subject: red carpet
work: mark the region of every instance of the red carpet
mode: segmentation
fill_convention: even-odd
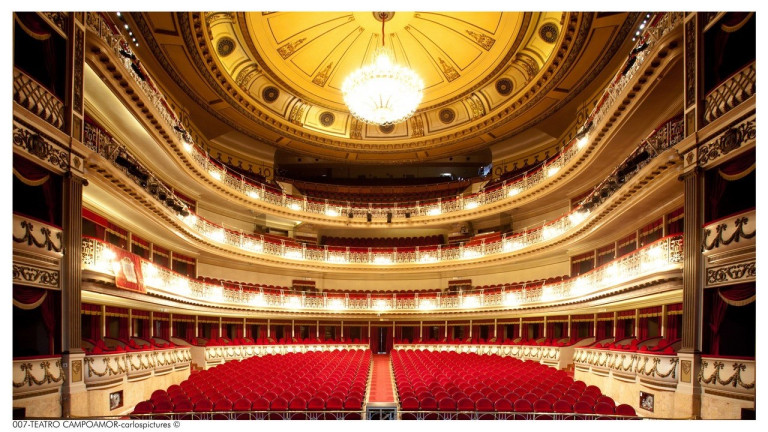
[[[390,372],[390,359],[388,354],[373,354],[373,360],[371,384],[369,402],[395,402],[392,382]]]

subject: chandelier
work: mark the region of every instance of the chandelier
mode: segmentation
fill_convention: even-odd
[[[382,22],[382,46],[374,51],[373,62],[354,71],[346,78],[342,85],[342,92],[345,103],[354,117],[367,123],[382,125],[389,125],[403,121],[412,116],[422,99],[423,82],[419,76],[409,68],[396,64],[392,52],[384,46],[384,23],[392,17],[393,13],[381,12],[377,16]]]

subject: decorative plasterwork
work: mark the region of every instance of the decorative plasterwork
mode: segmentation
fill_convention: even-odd
[[[32,265],[13,262],[13,282],[21,285],[45,288],[50,289],[59,289],[60,279],[60,272],[58,271]]]
[[[64,116],[64,106],[62,102],[36,81],[18,69],[14,68],[13,73],[13,93],[14,101],[58,129],[63,130],[65,121]]]
[[[722,158],[732,151],[752,142],[756,137],[756,116],[752,115],[727,129],[712,140],[700,146],[698,150],[698,162],[699,166],[704,167],[715,165]]]
[[[749,261],[707,268],[706,283],[708,287],[714,286],[725,285],[756,280],[756,260]]]
[[[732,76],[706,96],[704,106],[704,122],[710,123],[718,118],[756,93],[756,72],[755,63],[752,63]]]
[[[426,134],[427,139],[419,141],[411,141],[396,145],[385,143],[347,143],[335,137],[316,137],[306,131],[296,130],[291,127],[280,126],[274,121],[266,119],[258,107],[242,100],[232,104],[241,114],[293,140],[314,146],[319,149],[352,151],[357,153],[374,152],[378,154],[382,152],[394,152],[399,155],[406,150],[411,157],[416,154],[420,158],[429,158],[431,153],[426,150],[456,143],[460,141],[464,143],[472,142],[475,147],[465,149],[468,151],[487,144],[470,138],[482,135],[487,137],[487,127],[496,124],[501,124],[512,120],[529,107],[535,105],[543,95],[554,87],[557,81],[563,78],[568,68],[578,57],[579,50],[585,42],[591,20],[589,13],[581,18],[566,17],[568,37],[562,37],[563,45],[554,45],[557,55],[565,58],[556,65],[550,65],[541,69],[539,76],[546,78],[539,82],[535,91],[521,94],[519,100],[498,116],[494,116],[490,123],[466,129],[457,134],[453,128],[446,128]],[[561,103],[566,103],[580,91],[599,71],[610,58],[618,47],[621,37],[631,30],[633,19],[627,18],[609,49],[605,50],[606,55],[601,58],[567,95]],[[211,50],[197,51],[201,43],[208,43],[203,40],[195,40],[195,37],[205,37],[206,31],[195,31],[190,35],[185,31],[183,35],[192,59],[198,69],[203,70],[216,65],[216,60],[197,57],[211,55]],[[142,16],[134,16],[140,29],[150,37],[148,41],[152,50],[158,53],[157,58],[177,81],[195,99],[194,90],[186,87],[162,55],[162,48],[155,47],[149,30]],[[216,66],[213,75],[203,74],[211,88],[227,90],[219,93],[223,100],[232,101],[238,98],[227,86],[226,80],[215,78],[222,71]],[[197,20],[189,21],[189,14],[178,14],[182,29],[191,28],[197,26]],[[365,135],[358,133],[350,122],[349,137],[353,140],[365,140]],[[235,123],[231,119],[222,117],[221,120],[250,135],[252,134]],[[201,100],[200,105],[216,116],[220,117],[208,104]],[[292,54],[288,60],[292,59],[309,46],[305,45]],[[465,122],[454,122],[458,126],[470,126]],[[435,133],[446,134],[445,137],[436,137]],[[550,114],[531,120],[538,121]],[[499,75],[490,74],[492,80]],[[418,132],[409,137],[419,137]],[[473,91],[483,87],[474,86]],[[283,140],[286,146],[291,142]],[[425,108],[436,109],[441,106]],[[548,111],[557,110],[556,106]],[[237,22],[242,19],[238,15]],[[499,44],[498,39],[494,47]],[[242,103],[242,109],[238,107]]]

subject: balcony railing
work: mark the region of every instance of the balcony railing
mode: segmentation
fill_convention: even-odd
[[[346,311],[379,314],[389,311],[407,312],[515,309],[554,304],[610,294],[615,287],[631,283],[635,280],[661,272],[679,269],[682,263],[682,235],[666,237],[577,277],[556,283],[539,285],[534,288],[502,289],[487,292],[483,290],[470,290],[455,294],[428,293],[418,294],[389,294],[345,295],[344,299],[330,297],[325,293],[313,294],[279,291],[233,289],[189,278],[140,258],[142,282],[147,292],[184,301],[191,301],[209,305],[244,307],[264,310],[342,312]],[[83,238],[83,269],[113,277],[120,267],[114,265],[115,253],[112,245],[90,238]]]
[[[89,27],[106,43],[112,48],[125,67],[126,73],[134,79],[160,113],[170,130],[174,130],[197,169],[208,174],[223,187],[253,200],[299,213],[321,215],[332,218],[361,219],[379,222],[393,219],[402,220],[412,217],[432,217],[444,214],[454,214],[499,202],[538,187],[569,163],[584,147],[588,140],[572,140],[543,166],[528,173],[514,182],[504,182],[499,187],[466,196],[405,203],[370,203],[362,205],[330,200],[317,200],[306,197],[288,195],[272,187],[252,180],[229,170],[193,143],[188,133],[182,128],[177,116],[170,109],[167,100],[152,83],[150,76],[140,76],[135,72],[129,57],[123,54],[129,46],[105,15],[89,12],[87,22]],[[629,69],[618,72],[582,128],[585,134],[593,125],[600,124],[623,92],[634,79],[638,71],[657,42],[682,22],[682,12],[654,14],[640,36],[638,45],[647,44],[644,49],[634,55],[634,62]]]
[[[676,117],[658,127],[602,182],[572,210],[559,218],[519,232],[502,234],[494,240],[471,240],[458,246],[446,246],[438,245],[409,248],[346,248],[308,245],[290,240],[279,240],[228,229],[194,214],[179,198],[131,155],[125,147],[95,125],[86,122],[85,143],[115,165],[121,171],[181,218],[191,230],[208,240],[253,253],[290,260],[342,264],[387,266],[393,264],[426,265],[438,263],[477,259],[490,255],[514,252],[532,245],[552,240],[580,226],[592,211],[606,201],[648,163],[682,139],[682,118]],[[252,196],[271,196],[276,203],[298,209],[319,205],[311,201],[270,192],[262,184],[260,189],[251,188],[248,193]],[[472,202],[472,198],[463,197],[457,200],[439,201],[440,208],[433,206],[436,211],[458,205],[467,206]],[[239,186],[250,188],[250,183],[242,181]],[[225,181],[230,181],[231,177],[221,177]]]
[[[34,395],[57,391],[63,385],[65,377],[60,357],[36,357],[34,358],[21,358],[13,360],[13,395],[17,396],[29,394]]]
[[[192,359],[189,347],[177,347],[168,349],[96,354],[89,354],[85,357],[84,376],[85,384],[90,388],[97,388],[101,386],[113,386],[116,379],[124,379],[130,381],[143,379],[152,376],[161,376],[177,370],[188,370]]]

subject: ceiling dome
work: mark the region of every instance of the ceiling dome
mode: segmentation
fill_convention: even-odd
[[[384,26],[384,43],[393,51],[397,62],[414,70],[424,82],[423,100],[410,120],[386,126],[367,124],[354,118],[345,106],[341,90],[344,79],[357,68],[371,62],[373,51],[382,44],[382,23],[377,12],[233,12],[131,13],[155,60],[198,106],[187,110],[196,114],[193,120],[210,139],[222,134],[221,127],[205,121],[205,115],[211,115],[227,126],[269,146],[328,160],[376,163],[417,162],[470,153],[499,143],[550,117],[586,88],[603,70],[626,39],[638,14],[622,13],[602,17],[594,13],[552,12],[390,12]],[[182,44],[168,38],[170,32],[178,34]]]

